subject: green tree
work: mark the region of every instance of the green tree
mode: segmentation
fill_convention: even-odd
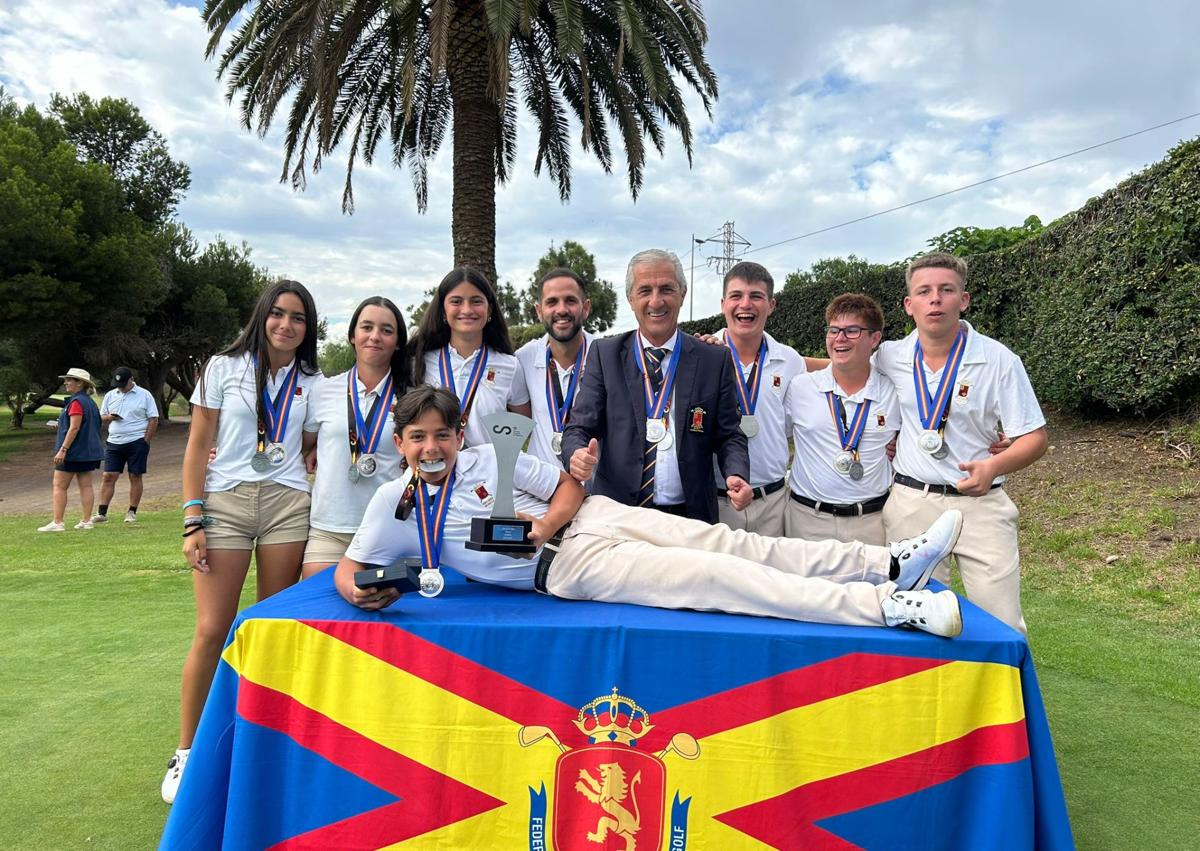
[[[232,245],[219,236],[201,251],[190,232],[180,225],[171,225],[163,229],[161,250],[168,276],[168,295],[148,316],[142,336],[143,346],[134,361],[144,365],[144,385],[157,397],[161,417],[167,417],[167,387],[190,400],[202,365],[213,354],[231,342],[249,318],[259,294],[273,280],[266,270],[254,265],[248,244]]]
[[[355,364],[356,356],[354,348],[348,341],[331,341],[325,343],[320,349],[318,357],[319,365],[322,373],[327,376],[339,375],[347,371]]]
[[[930,239],[927,243],[931,250],[951,253],[960,256],[971,256],[1009,247],[1039,233],[1044,229],[1042,223],[1037,215],[1029,215],[1021,226],[1008,227],[980,228],[972,226],[958,227]]]
[[[84,365],[95,373],[139,350],[144,313],[165,296],[165,282],[154,239],[143,222],[124,207],[124,192],[106,165],[78,160],[60,125],[31,106],[19,111],[8,101],[0,103],[0,305],[0,347],[7,346],[6,383],[21,375],[26,387],[5,394],[28,408],[41,403],[59,386],[57,376],[70,365]],[[14,425],[20,425],[20,415],[14,410]]]
[[[594,256],[579,243],[572,240],[567,240],[558,248],[552,244],[546,253],[540,258],[531,278],[522,305],[524,323],[538,323],[534,307],[539,297],[537,283],[543,274],[555,267],[564,267],[572,270],[583,279],[587,296],[592,302],[591,312],[585,326],[588,331],[603,332],[610,328],[616,319],[617,305],[617,294],[612,282],[598,278]]]
[[[171,217],[190,184],[190,170],[187,165],[170,157],[165,140],[142,116],[136,106],[127,100],[108,97],[95,101],[86,93],[78,93],[68,98],[60,94],[52,95],[49,110],[60,122],[68,140],[75,145],[80,158],[108,166],[123,188],[128,209],[144,221],[153,224],[163,223]]]
[[[427,164],[437,153],[449,126],[453,134],[452,234],[455,264],[474,265],[495,281],[495,186],[508,180],[514,166],[519,105],[523,103],[538,128],[535,174],[545,166],[565,202],[570,197],[571,114],[581,123],[580,144],[611,172],[614,146],[608,122],[617,125],[617,143],[624,146],[630,191],[636,197],[642,185],[646,137],[662,155],[665,125],[676,130],[691,161],[692,132],[680,83],[696,92],[707,113],[717,94],[717,80],[704,55],[707,32],[699,1],[619,0],[610,3],[568,0],[361,0],[333,3],[322,0],[208,0],[202,14],[211,34],[206,55],[220,54],[218,74],[228,80],[227,97],[239,96],[244,125],[265,135],[282,104],[287,116],[282,177],[302,189],[310,166],[315,171],[349,135],[343,210],[353,210],[352,174],[357,159],[372,163],[381,140],[391,145],[390,160],[409,165],[419,211],[427,209]],[[235,28],[222,52],[222,42],[232,23]]]

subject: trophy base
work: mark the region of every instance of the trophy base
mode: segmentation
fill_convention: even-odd
[[[401,559],[387,567],[370,567],[355,572],[354,576],[355,586],[360,589],[369,588],[383,589],[388,588],[395,588],[401,593],[419,593],[420,589],[419,575],[421,567],[420,559]]]
[[[476,551],[495,552],[513,555],[525,554],[532,555],[538,548],[527,538],[532,529],[532,521],[513,518],[472,518],[471,536],[465,547]]]

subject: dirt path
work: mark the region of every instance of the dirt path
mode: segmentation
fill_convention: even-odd
[[[51,480],[54,433],[46,428],[44,434],[30,436],[27,447],[0,463],[0,515],[33,514],[41,513],[49,516],[51,511]],[[148,470],[144,480],[144,493],[141,505],[150,508],[165,507],[178,502],[181,485],[181,467],[188,429],[189,417],[176,418],[160,428],[151,446]],[[112,504],[121,509],[118,513],[123,515],[128,493],[128,478],[123,476],[118,483]],[[79,512],[78,494],[73,486],[68,503],[68,517]],[[98,471],[92,478],[98,496],[100,476]]]

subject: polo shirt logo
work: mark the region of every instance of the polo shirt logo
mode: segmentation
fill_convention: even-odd
[[[970,384],[966,382],[962,382],[958,385],[956,396],[954,401],[957,403],[967,403],[970,390]]]
[[[485,382],[490,385],[494,385],[496,380],[496,372],[494,368],[488,368],[486,372],[485,378]]]
[[[886,428],[886,416],[883,414],[878,414],[876,420],[877,418],[877,428],[882,429]]]
[[[485,482],[481,482],[471,488],[484,507],[489,507],[495,502],[494,497],[489,493]]]

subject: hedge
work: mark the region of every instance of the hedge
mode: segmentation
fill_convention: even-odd
[[[1173,406],[1191,406],[1200,399],[1200,138],[1177,145],[1168,156],[1013,247],[969,257],[972,303],[966,317],[980,330],[1002,341],[1022,357],[1040,398],[1069,409],[1155,412]],[[903,313],[903,264],[863,266],[848,280],[830,280],[802,274],[779,297],[779,305],[767,324],[769,332],[807,354],[824,352],[824,306],[840,292],[857,291],[873,295],[885,308],[888,339],[899,339],[911,330],[911,320]],[[711,331],[723,326],[721,315],[684,324],[690,331]]]

